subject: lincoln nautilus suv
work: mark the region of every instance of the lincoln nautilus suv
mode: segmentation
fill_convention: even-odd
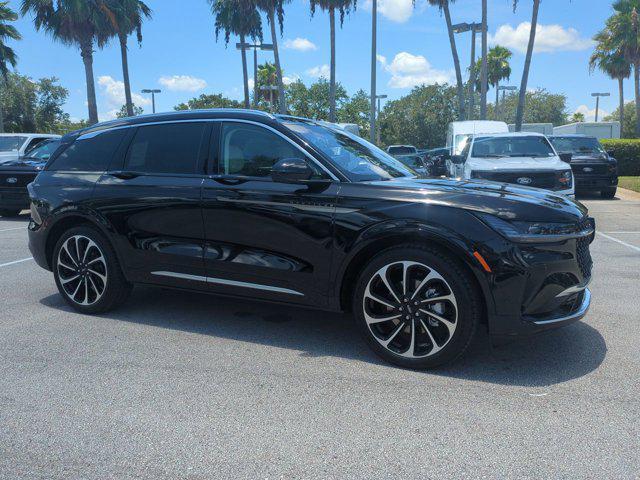
[[[592,263],[589,250],[596,226],[583,205],[550,191],[482,180],[421,179],[413,170],[366,141],[346,131],[308,119],[243,110],[205,110],[150,115],[102,123],[68,135],[29,188],[31,207],[28,244],[38,265],[52,272],[61,297],[76,310],[90,314],[106,312],[125,302],[134,284],[155,285],[222,295],[352,313],[368,345],[384,359],[408,368],[427,368],[451,361],[462,354],[480,328],[499,338],[527,335],[582,319],[589,306]],[[215,303],[215,296],[204,296],[201,301]]]

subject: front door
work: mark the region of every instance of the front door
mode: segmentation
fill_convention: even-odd
[[[221,123],[216,133],[211,156],[215,157],[217,166],[210,177],[205,180],[203,191],[203,214],[206,240],[205,262],[210,289],[219,292],[287,302],[325,304],[331,261],[334,214],[339,182],[299,183],[291,184],[275,182],[271,177],[271,169],[280,159],[301,158],[307,161],[317,179],[326,178],[327,174],[313,162],[306,153],[283,134],[269,127],[247,122],[231,121]]]

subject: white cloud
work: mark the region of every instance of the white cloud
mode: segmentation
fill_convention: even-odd
[[[318,78],[322,77],[329,78],[330,74],[330,67],[326,63],[322,65],[313,67],[305,71],[306,75],[311,77]]]
[[[317,46],[309,40],[305,38],[298,37],[292,40],[290,39],[285,40],[283,44],[284,48],[287,49],[301,51],[308,51],[317,50]]]
[[[413,0],[377,0],[377,12],[384,17],[394,22],[400,23],[404,23],[412,16],[414,9]],[[366,0],[364,6],[365,10],[370,11],[372,7],[371,0]]]
[[[159,84],[171,91],[195,92],[206,88],[207,84],[205,80],[187,75],[175,75],[171,76],[162,76],[158,81]]]
[[[575,111],[575,113],[582,113],[585,117],[585,122],[591,122],[595,121],[595,108],[591,109],[586,105],[580,105]],[[600,107],[598,115],[599,115],[599,120],[603,120],[602,119],[607,116],[611,114]]]
[[[385,65],[386,65],[387,60],[385,56],[378,54],[376,56],[377,61],[384,66]]]
[[[433,69],[431,65],[425,57],[421,55],[413,55],[407,52],[400,52],[394,58],[391,63],[384,67],[392,76],[388,84],[392,88],[409,88],[423,84],[428,85],[436,83],[443,83],[450,82],[452,73]]]
[[[296,74],[295,74],[291,76],[283,76],[283,83],[286,85],[297,82],[299,79],[300,81],[300,76]]]
[[[534,52],[578,51],[588,49],[593,46],[593,40],[582,38],[577,30],[573,28],[565,28],[559,25],[544,25],[538,24],[536,30],[536,35],[534,47]],[[515,50],[521,53],[526,53],[531,27],[531,22],[522,22],[515,28],[507,24],[500,26],[494,35],[490,35],[489,42],[492,44],[498,44]]]
[[[249,78],[247,83],[250,90],[254,90],[253,89],[255,85],[255,82],[253,78]]]
[[[105,98],[106,104],[108,111],[100,115],[100,119],[111,119],[115,118],[116,114],[126,102],[124,87],[124,82],[115,79],[107,75],[98,77],[98,86],[101,88],[102,94]],[[137,93],[132,92],[132,97],[133,103],[137,106],[142,107],[151,105],[151,99],[143,96]]]

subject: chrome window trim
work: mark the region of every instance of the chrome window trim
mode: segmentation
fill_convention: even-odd
[[[304,294],[300,292],[286,288],[260,284],[249,282],[245,282],[212,277],[200,276],[168,271],[153,271],[152,275],[162,276],[187,280],[198,281],[208,283],[239,287],[287,294],[300,296],[304,296]]]

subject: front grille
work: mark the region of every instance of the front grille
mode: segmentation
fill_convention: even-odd
[[[24,188],[35,179],[37,173],[33,172],[23,173],[13,172],[0,172],[0,188]]]
[[[600,163],[598,164],[572,164],[571,167],[573,171],[574,175],[578,176],[587,175],[607,175],[609,172],[608,165]]]
[[[584,278],[590,278],[593,262],[590,254],[589,245],[590,241],[589,237],[584,237],[576,240],[576,255],[579,267],[582,274]]]
[[[501,172],[475,172],[475,178],[480,178],[493,181],[546,189],[552,190],[565,188],[559,186],[556,180],[556,171],[542,172],[518,171],[503,171]]]

